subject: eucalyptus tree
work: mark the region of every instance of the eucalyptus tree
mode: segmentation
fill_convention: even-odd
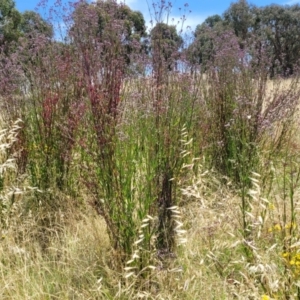
[[[21,13],[15,8],[15,2],[12,0],[0,0],[0,45],[8,44],[9,43],[17,40],[21,33],[19,27],[22,17]]]
[[[181,36],[177,33],[176,26],[160,22],[154,26],[150,33],[151,45],[151,54],[154,73],[159,82],[162,82],[165,72],[175,70],[179,56],[179,49],[183,44],[183,40]]]
[[[203,72],[207,69],[209,63],[213,60],[213,56],[215,55],[215,41],[216,37],[226,30],[222,17],[219,15],[214,15],[209,17],[201,24],[197,26],[194,35],[194,40],[189,46],[186,51],[187,59],[191,63],[192,69],[197,68],[200,64]]]
[[[229,26],[233,30],[235,34],[239,39],[241,43],[241,47],[243,45],[243,41],[246,41],[251,31],[253,17],[251,7],[246,0],[240,0],[236,2],[231,4],[229,8],[225,11],[223,15],[224,23]]]
[[[74,24],[69,31],[69,37],[71,38],[71,42],[82,48],[82,46],[87,47],[93,46],[92,44],[96,42],[101,46],[103,57],[108,55],[109,51],[113,51],[118,55],[122,55],[125,59],[127,65],[129,65],[131,61],[130,57],[134,52],[136,50],[141,49],[141,39],[146,36],[145,20],[141,12],[131,10],[126,4],[120,4],[116,1],[112,0],[107,1],[99,0],[96,2],[91,4],[85,1],[79,1],[72,16]]]
[[[255,36],[256,44],[263,50],[270,61],[270,73],[271,77],[279,73],[284,76],[288,76],[294,73],[294,72],[297,67],[300,56],[300,5],[287,6],[272,5],[261,8],[254,8],[255,20],[253,31],[253,35]]]
[[[22,35],[28,38],[32,38],[34,34],[41,34],[45,36],[45,37],[52,38],[54,33],[53,26],[42,18],[37,12],[33,11],[26,11],[20,16],[22,17],[19,26],[19,30],[21,31]]]

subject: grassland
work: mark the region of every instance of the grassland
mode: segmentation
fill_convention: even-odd
[[[132,275],[130,267],[118,264],[119,254],[112,245],[105,218],[94,209],[93,193],[81,181],[77,181],[78,186],[72,194],[61,190],[51,191],[51,197],[33,186],[27,173],[19,173],[17,162],[20,148],[14,146],[18,141],[23,122],[19,121],[14,124],[2,120],[1,163],[2,185],[1,196],[2,202],[0,254],[1,259],[0,268],[0,299],[205,299],[299,299],[300,257],[299,222],[300,196],[299,192],[300,164],[298,134],[298,113],[292,113],[272,121],[272,125],[259,141],[259,165],[249,173],[250,183],[244,192],[230,177],[223,174],[208,161],[209,157],[204,146],[200,151],[198,139],[190,148],[181,149],[181,155],[188,159],[181,165],[176,182],[177,201],[174,214],[180,225],[175,235],[177,242],[176,250],[165,255],[151,245],[147,250],[137,242],[139,228],[131,225],[136,232],[135,239],[132,243],[132,253],[147,254],[149,265],[143,266],[151,271],[142,270]],[[136,81],[134,87],[132,81],[129,88],[122,90],[122,126],[128,125],[129,120],[138,121],[136,107],[144,111],[152,110],[149,99],[153,87],[140,84]],[[264,100],[274,104],[279,99],[285,99],[282,95],[296,91],[295,82],[268,83]],[[136,190],[136,198],[145,197],[145,190],[138,187],[149,183],[143,179],[147,174],[148,159],[144,155],[140,159],[136,157],[138,170],[134,173],[135,179],[130,185]],[[166,92],[169,98],[176,99],[183,92],[178,84],[173,84],[173,88],[168,86]],[[194,86],[193,95],[199,95],[198,106],[208,93],[200,82]],[[74,159],[70,167],[74,175],[80,172],[77,149],[73,153]],[[143,152],[150,144],[144,144],[140,135],[137,150]],[[184,146],[189,147],[189,137],[185,135]],[[129,155],[126,149],[121,147],[123,155]],[[202,130],[200,142],[205,145]],[[242,207],[246,196],[248,207]],[[150,216],[146,222],[142,221],[141,225],[150,223]],[[47,200],[46,210],[43,202],[44,196]],[[132,134],[127,130],[118,133]],[[131,142],[121,135],[127,144]],[[277,106],[273,106],[274,111],[279,111]],[[189,132],[180,128],[180,132]],[[126,173],[130,171],[126,165]],[[51,210],[48,205],[55,206]],[[296,111],[297,104],[292,108]],[[30,206],[35,203],[34,209]],[[135,154],[128,159],[133,159]]]

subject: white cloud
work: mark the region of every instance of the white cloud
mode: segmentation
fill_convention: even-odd
[[[124,3],[129,6],[130,6],[138,1],[136,0],[117,0],[118,3]],[[95,3],[99,0],[90,0],[91,3]]]
[[[197,14],[191,13],[186,15],[184,22],[182,15],[170,13],[167,21],[167,14],[165,14],[164,22],[168,22],[168,24],[177,26],[178,31],[183,30],[184,32],[188,29],[194,31],[197,25],[202,23],[207,17],[212,14]],[[151,2],[152,1],[130,0],[116,0],[120,3],[124,3],[129,6],[132,10],[136,10],[141,12],[143,14],[148,31],[155,25],[154,14],[153,8]],[[173,11],[176,10],[174,6]],[[91,0],[96,1],[98,0]],[[289,1],[295,1],[291,0]]]
[[[199,15],[193,14],[186,16],[184,20],[182,16],[171,16],[170,19],[175,21],[169,23],[176,25],[180,31],[181,28],[184,31],[188,29],[191,30],[195,30],[196,26],[204,22],[204,20],[210,15]]]
[[[299,4],[300,2],[299,0],[288,0],[290,1],[286,1],[284,4],[288,5]]]
[[[163,21],[171,25],[176,25],[178,30],[182,30],[184,31],[188,29],[188,28],[191,30],[195,30],[196,26],[202,23],[210,14],[196,14],[192,13],[185,16],[177,14],[173,14],[171,11],[171,13],[168,17],[166,13],[163,20]],[[145,20],[146,25],[149,31],[155,24],[155,14],[152,9],[152,7],[150,7],[150,11],[149,12],[149,7],[144,2],[143,4],[140,2],[136,2],[136,0],[128,0],[133,3],[131,4],[132,5],[128,4],[129,5],[131,9],[140,11],[143,15]]]
[[[121,3],[125,3],[126,5],[131,6],[135,4],[136,2],[137,4],[137,0],[123,0],[125,1],[120,0],[119,2]]]

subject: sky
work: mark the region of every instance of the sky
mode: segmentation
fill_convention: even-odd
[[[172,9],[169,15],[169,24],[177,24],[185,30],[188,26],[193,30],[197,25],[202,23],[206,18],[215,14],[221,15],[226,9],[228,9],[231,3],[237,1],[229,0],[168,0],[172,2]],[[125,2],[131,9],[138,10],[142,12],[146,21],[146,26],[151,27],[151,19],[153,19],[149,12],[149,6],[151,11],[153,11],[152,6],[152,0],[119,0]],[[248,0],[248,4],[253,4],[257,6],[264,6],[272,4],[287,5],[300,4],[300,0]],[[28,10],[34,10],[37,6],[39,0],[15,0],[16,8],[21,12]],[[55,2],[55,0],[47,0],[50,4]],[[184,18],[185,20],[182,26],[182,18],[184,14]],[[188,3],[188,7],[185,7],[185,3]],[[67,0],[59,0],[62,1],[67,2]]]

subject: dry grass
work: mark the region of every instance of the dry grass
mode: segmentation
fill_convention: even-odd
[[[262,183],[263,178],[253,174],[254,186],[251,192],[251,209],[248,213],[252,229],[248,240],[244,239],[241,230],[241,199],[238,191],[233,188],[230,182],[213,171],[200,166],[198,175],[188,174],[188,178],[180,183],[181,197],[180,210],[187,240],[186,244],[179,246],[177,255],[163,262],[158,258],[150,277],[144,281],[132,277],[125,279],[126,270],[114,271],[115,254],[111,250],[104,221],[87,206],[68,208],[67,212],[58,212],[52,219],[55,223],[50,232],[41,225],[42,214],[24,213],[24,204],[29,196],[25,191],[26,182],[16,178],[9,177],[13,185],[17,182],[22,192],[14,206],[13,215],[5,215],[5,221],[9,216],[9,221],[2,225],[2,235],[0,243],[0,299],[179,299],[204,299],[285,299],[288,288],[292,291],[288,296],[292,299],[297,299],[295,284],[299,279],[298,269],[292,266],[282,255],[285,251],[300,251],[298,229],[300,225],[297,217],[300,206],[300,192],[297,180],[293,186],[293,194],[283,186],[286,175],[287,183],[291,183],[291,176],[299,175],[299,145],[297,140],[293,139],[292,144],[288,144],[289,151],[287,156],[293,167],[285,171],[282,163],[274,162],[272,180]],[[44,234],[50,237],[46,248],[42,248],[37,238]],[[276,84],[269,85],[270,93],[276,89]],[[296,217],[293,225],[290,223],[293,211]],[[251,260],[245,253],[245,248],[251,252]],[[63,194],[60,201],[67,201]],[[8,195],[9,191],[4,189],[3,193]],[[293,200],[294,209],[289,208]],[[292,244],[292,248],[286,249],[287,245]],[[291,261],[295,254],[290,254]]]
[[[267,209],[267,216],[262,224],[257,224],[261,210],[259,201],[253,205],[253,213],[257,212],[253,221],[254,227],[251,243],[254,259],[250,264],[241,248],[244,242],[240,230],[240,198],[229,186],[222,184],[215,173],[210,171],[194,179],[194,184],[184,188],[181,209],[186,231],[187,243],[179,248],[178,256],[162,267],[158,265],[151,278],[151,288],[145,292],[142,285],[135,290],[133,286],[141,283],[132,279],[124,285],[122,275],[112,271],[113,257],[111,252],[104,222],[90,212],[66,223],[62,231],[52,235],[51,241],[46,250],[42,250],[39,244],[32,239],[39,223],[34,217],[28,217],[7,230],[0,243],[1,271],[0,299],[6,299],[203,299],[259,299],[264,292],[257,280],[261,277],[274,291],[273,296],[282,288],[281,281],[284,274],[280,268],[282,264],[279,232],[268,232],[282,209],[282,200],[279,193],[271,207]],[[298,210],[300,197],[298,190],[295,199]]]

